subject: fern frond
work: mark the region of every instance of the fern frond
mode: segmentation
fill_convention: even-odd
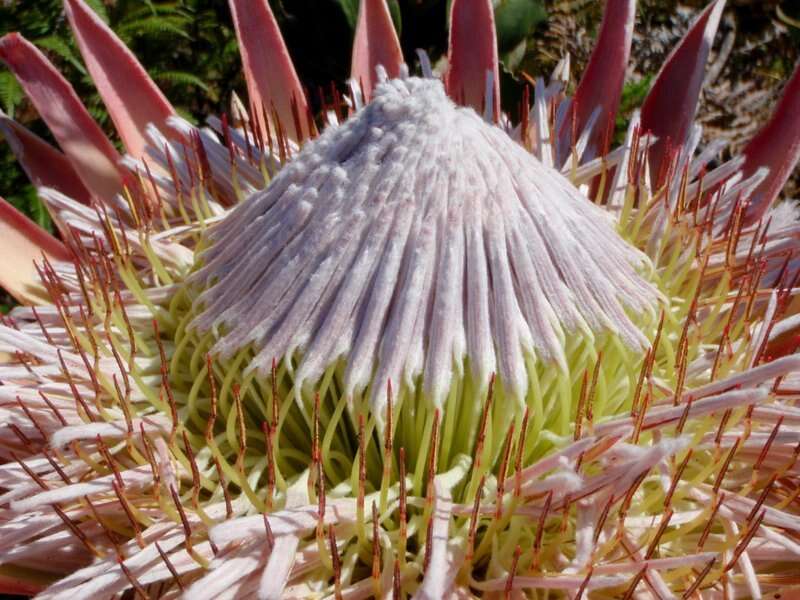
[[[179,3],[176,2],[155,4],[151,1],[146,1],[144,6],[130,10],[119,23],[118,26],[130,22],[149,17],[173,17],[190,18],[192,13]]]
[[[120,24],[116,29],[118,34],[124,39],[137,39],[141,38],[160,39],[170,35],[176,35],[188,39],[192,39],[187,29],[190,19],[179,17],[149,16]]]
[[[208,85],[200,78],[190,73],[181,71],[160,71],[158,72],[152,72],[151,75],[156,81],[170,84],[170,85],[179,87],[190,86],[198,87],[204,91],[208,91]]]
[[[24,92],[14,76],[8,71],[2,71],[0,74],[0,103],[2,101],[3,109],[7,114],[13,118],[15,110],[24,97]]]
[[[109,23],[109,17],[108,12],[105,5],[102,0],[85,0],[88,5],[92,8],[104,22]]]
[[[87,73],[85,68],[75,52],[72,46],[62,38],[54,35],[35,40],[35,44],[41,48],[48,50],[52,52],[64,60],[68,62],[83,75]]]

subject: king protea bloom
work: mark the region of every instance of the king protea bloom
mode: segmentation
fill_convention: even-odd
[[[610,145],[633,33],[635,0],[608,0],[596,48],[572,96],[568,61],[527,89],[516,124],[502,112],[492,4],[489,0],[452,0],[447,64],[438,75],[423,52],[411,74],[383,0],[361,0],[348,94],[333,93],[314,115],[266,0],[230,0],[248,86],[248,103],[198,129],[181,119],[128,50],[81,0],[65,0],[67,18],[127,153],[120,155],[46,57],[17,33],[1,38],[0,52],[60,144],[57,151],[3,115],[1,129],[48,207],[61,236],[53,238],[2,202],[0,283],[22,303],[0,325],[0,591],[49,598],[447,598],[490,597],[705,598],[774,597],[800,586],[800,326],[800,229],[794,204],[775,203],[800,154],[800,73],[794,73],[771,120],[738,157],[720,163],[721,142],[700,147],[701,131],[693,122],[707,59],[725,1],[715,0],[701,13],[664,65],[620,148]]]

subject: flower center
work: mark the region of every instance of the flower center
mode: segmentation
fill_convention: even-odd
[[[186,421],[248,496],[265,484],[273,495],[309,468],[340,494],[380,493],[383,511],[389,490],[398,488],[401,450],[411,495],[424,495],[430,478],[470,459],[476,463],[472,481],[458,492],[465,500],[474,496],[479,479],[509,460],[512,437],[522,466],[573,435],[577,415],[585,409],[595,419],[629,409],[647,336],[652,337],[655,289],[639,274],[649,266],[644,256],[617,235],[607,215],[578,193],[558,172],[541,164],[500,129],[482,120],[474,111],[452,105],[438,81],[409,78],[378,85],[372,102],[341,126],[326,131],[278,174],[267,189],[253,196],[207,233],[185,288],[173,302],[175,351],[171,360],[171,385],[186,403]],[[581,407],[591,393],[592,408]]]

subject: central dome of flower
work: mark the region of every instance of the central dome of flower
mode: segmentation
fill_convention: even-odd
[[[213,352],[227,358],[247,347],[254,352],[249,368],[266,375],[275,361],[286,360],[294,371],[295,389],[319,380],[333,364],[342,366],[344,394],[368,394],[374,405],[382,405],[388,382],[421,390],[435,406],[442,406],[456,373],[468,372],[477,389],[484,389],[495,371],[505,394],[521,400],[528,390],[530,370],[538,360],[553,362],[566,370],[565,333],[582,332],[585,340],[606,332],[619,337],[627,347],[638,348],[648,343],[629,316],[652,309],[657,293],[638,273],[648,265],[643,255],[618,235],[608,215],[584,197],[563,175],[541,163],[500,128],[483,120],[474,110],[455,106],[436,79],[404,78],[378,84],[371,102],[345,122],[306,144],[298,156],[277,175],[266,190],[255,194],[208,232],[190,282],[195,291],[193,327],[200,332],[214,331]]]

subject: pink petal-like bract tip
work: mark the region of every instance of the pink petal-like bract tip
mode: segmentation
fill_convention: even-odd
[[[599,109],[600,113],[592,131],[583,160],[589,160],[597,156],[605,137],[614,124],[619,104],[632,42],[635,13],[635,0],[608,0],[600,32],[589,62],[577,88],[572,101],[575,114],[575,123],[571,117],[564,120],[560,134],[562,141],[566,137],[567,144],[563,144],[566,150],[573,140],[569,140],[574,125],[576,131],[584,131],[595,110]]]
[[[0,58],[12,71],[63,150],[86,187],[94,194],[101,198],[111,198],[122,189],[122,174],[117,164],[120,156],[81,102],[73,88],[34,45],[19,34],[11,33],[0,39]]]
[[[473,107],[479,114],[483,114],[486,104],[487,74],[491,74],[493,95],[493,114],[496,121],[499,115],[500,96],[498,51],[493,8],[491,0],[452,0],[450,20],[449,64],[445,79],[447,92],[457,103]]]
[[[705,72],[706,64],[726,0],[716,0],[700,14],[680,43],[670,54],[658,75],[641,109],[642,131],[655,135],[659,139],[651,146],[649,154],[651,177],[656,188],[664,182],[671,155],[682,147],[694,119]]]
[[[285,135],[298,142],[308,136],[307,115],[308,107],[306,98],[274,16],[267,0],[229,0],[230,7],[237,33],[251,105],[259,112],[263,110],[270,120],[277,119]]]
[[[376,68],[382,65],[390,79],[400,76],[403,59],[401,47],[385,0],[362,0],[360,8],[353,49],[351,75],[354,80],[361,85],[367,98],[371,97],[372,91],[377,83]]]
[[[760,167],[769,167],[769,173],[752,194],[747,216],[750,221],[759,219],[775,200],[800,159],[800,82],[800,65],[798,65],[791,79],[786,85],[781,99],[770,120],[754,137],[746,147],[743,153],[746,158],[742,171],[745,178],[752,176]]]
[[[36,187],[51,187],[66,195],[87,204],[91,196],[67,158],[59,151],[0,111],[0,132],[9,144],[10,148],[30,179]]]
[[[81,0],[64,0],[65,11],[91,76],[129,153],[138,158],[143,155],[148,142],[145,133],[146,126],[152,123],[164,132],[167,118],[174,114],[173,108],[131,52],[99,17]]]

